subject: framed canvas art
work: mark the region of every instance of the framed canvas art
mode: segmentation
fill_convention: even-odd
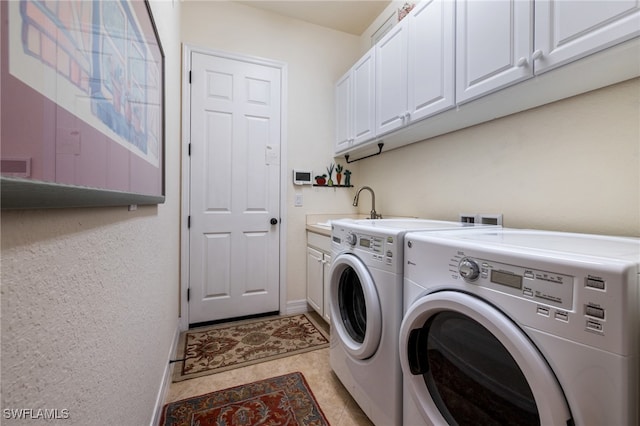
[[[0,189],[2,208],[34,208],[100,206],[163,203],[165,195],[164,172],[164,55],[149,3],[143,0],[41,1],[20,0],[0,3],[1,119],[0,162]]]

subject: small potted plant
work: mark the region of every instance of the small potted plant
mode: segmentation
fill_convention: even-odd
[[[327,185],[329,186],[333,186],[332,174],[335,166],[334,163],[331,163],[330,166],[327,167],[328,177]]]
[[[321,175],[319,175],[315,176],[315,178],[317,185],[322,186],[324,186],[326,183],[326,179],[327,175],[325,174]]]
[[[342,174],[343,166],[339,164],[337,164],[336,167],[336,178],[338,186],[341,184]]]

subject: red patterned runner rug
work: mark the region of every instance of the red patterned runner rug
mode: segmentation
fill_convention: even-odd
[[[241,321],[193,329],[182,333],[178,345],[177,359],[183,360],[174,365],[173,382],[179,381],[216,373],[257,363],[328,347],[329,343],[327,334],[309,315],[299,314]]]
[[[163,408],[160,426],[213,426],[226,425],[230,426],[263,425],[300,425],[315,426],[330,425],[315,399],[302,373],[296,372],[281,376],[255,382],[167,404]]]

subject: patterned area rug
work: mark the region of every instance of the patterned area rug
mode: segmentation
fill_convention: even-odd
[[[238,425],[299,425],[320,426],[329,424],[317,403],[303,375],[299,371],[285,375],[251,383],[171,403],[164,406],[160,426],[186,426],[197,425],[201,426]]]
[[[177,358],[185,361],[175,364],[173,376],[174,382],[216,373],[257,363],[327,347],[329,343],[328,337],[323,329],[309,315],[300,314],[288,316],[283,316],[241,321],[193,329],[182,333],[179,340]]]

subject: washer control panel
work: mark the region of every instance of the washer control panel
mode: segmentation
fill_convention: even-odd
[[[573,304],[574,277],[568,275],[501,263],[486,259],[474,258],[465,256],[458,260],[457,267],[458,274],[467,282],[490,288],[511,294],[521,296],[547,304],[566,309],[571,309]]]
[[[345,250],[353,251],[366,262],[374,261],[372,264],[379,265],[385,269],[394,269],[402,268],[402,250],[403,238],[395,235],[389,235],[369,233],[354,229],[342,228],[335,225],[332,230],[332,240],[333,250],[337,252]]]

